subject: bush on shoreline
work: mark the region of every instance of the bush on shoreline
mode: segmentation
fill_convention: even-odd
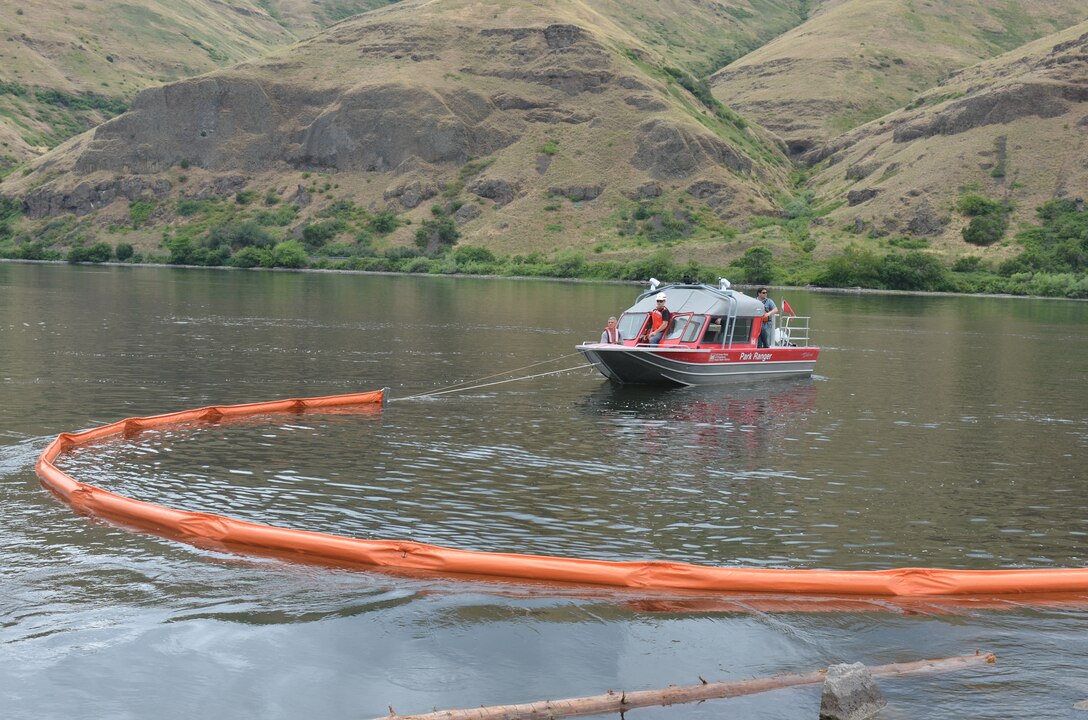
[[[399,246],[379,251],[374,248],[375,234],[385,234],[401,223],[391,212],[372,214],[347,201],[339,201],[320,213],[321,220],[290,230],[284,226],[297,214],[297,206],[279,204],[275,223],[233,212],[236,204],[211,201],[178,201],[178,215],[194,221],[165,230],[162,245],[167,255],[139,255],[126,243],[118,244],[115,257],[122,261],[247,268],[303,268],[426,274],[544,277],[595,280],[644,280],[650,277],[713,283],[722,275],[739,284],[780,284],[885,290],[1027,295],[1088,299],[1088,213],[1069,200],[1054,200],[1038,208],[1039,225],[1026,228],[1015,237],[1024,250],[994,269],[977,256],[966,256],[945,267],[937,256],[910,243],[898,243],[886,256],[852,243],[841,254],[816,262],[807,255],[787,268],[767,247],[755,246],[726,267],[676,263],[666,248],[636,260],[591,260],[580,250],[505,256],[483,247],[457,244],[452,232],[443,239],[440,224],[450,216],[439,206],[434,219],[417,233],[419,246]],[[0,258],[106,263],[115,254],[108,244],[97,241],[70,218],[54,218],[34,232],[15,232],[9,221],[19,210],[9,202],[0,229]],[[995,203],[968,195],[960,209],[981,216],[993,211]]]

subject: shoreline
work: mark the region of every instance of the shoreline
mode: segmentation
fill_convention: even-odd
[[[454,279],[521,280],[534,280],[578,284],[645,285],[647,281],[571,278],[558,278],[542,276],[493,275],[410,273],[406,272],[320,268],[243,268],[228,266],[177,265],[164,263],[84,262],[73,263],[66,260],[39,260],[0,258],[0,263],[19,264],[83,266],[88,267],[155,268],[214,271],[249,272],[310,273],[443,278]],[[821,294],[844,295],[871,295],[1006,299],[1026,300],[1030,299],[1078,302],[1088,302],[1088,298],[1074,298],[1032,295],[1021,295],[994,293],[959,293],[940,291],[924,291],[894,290],[856,287],[846,288],[836,288],[766,284],[770,288],[778,290],[801,290]],[[764,284],[732,283],[736,288],[755,288]]]

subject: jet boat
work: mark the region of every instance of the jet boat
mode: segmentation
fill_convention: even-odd
[[[796,316],[784,301],[776,314],[766,321],[763,303],[758,299],[732,289],[728,281],[722,278],[718,287],[702,284],[678,283],[660,286],[654,281],[621,316],[619,322],[620,343],[583,342],[575,347],[607,378],[614,383],[680,386],[709,385],[740,381],[810,377],[821,349],[811,344],[809,317]],[[666,305],[672,314],[659,343],[649,344],[649,331],[657,295],[666,294]],[[765,323],[768,327],[769,347],[758,347]]]

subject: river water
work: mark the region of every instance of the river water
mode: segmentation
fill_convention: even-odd
[[[881,681],[886,718],[1070,718],[1088,695],[1088,593],[1041,603],[1010,598],[928,602],[673,596],[345,571],[220,554],[82,519],[41,489],[32,464],[55,435],[131,417],[204,406],[390,388],[392,403],[372,416],[309,415],[233,425],[167,428],[65,455],[61,467],[76,477],[143,500],[270,524],[362,537],[411,539],[459,548],[625,560],[668,559],[713,565],[854,569],[902,567],[1070,567],[1088,565],[1088,307],[1082,303],[1017,299],[785,293],[795,311],[813,316],[813,337],[824,350],[812,380],[681,390],[619,388],[584,369],[421,399],[406,398],[465,381],[493,382],[581,365],[573,345],[598,336],[604,319],[628,306],[640,288],[540,281],[0,264],[0,568],[0,704],[5,718],[359,718],[580,696],[813,670],[838,662],[889,663],[990,651],[999,655],[994,667]],[[813,686],[742,698],[631,712],[645,720],[735,717],[816,719],[820,688]]]

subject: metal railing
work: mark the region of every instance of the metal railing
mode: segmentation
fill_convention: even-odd
[[[807,347],[811,345],[810,326],[810,316],[784,316],[776,325],[773,331],[775,339],[774,346],[786,346]]]

